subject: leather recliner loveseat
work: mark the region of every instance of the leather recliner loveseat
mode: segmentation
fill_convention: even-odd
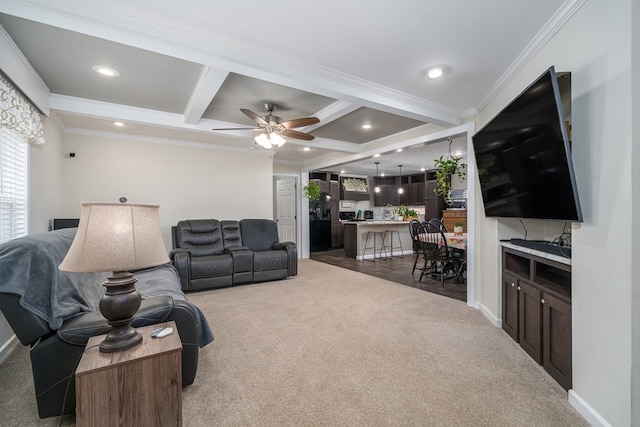
[[[294,242],[279,242],[277,222],[267,219],[220,220],[212,219],[181,220],[172,230],[173,249],[170,253],[170,257],[180,276],[183,291],[194,291],[218,288],[242,284],[284,279],[297,275],[297,248]]]

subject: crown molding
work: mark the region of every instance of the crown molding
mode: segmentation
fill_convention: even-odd
[[[194,142],[165,138],[145,136],[116,132],[111,132],[91,130],[71,127],[67,127],[62,131],[66,134],[80,135],[132,141],[148,143],[205,149],[219,151],[240,152],[255,155],[273,156],[276,152],[272,150],[260,150],[249,148],[249,146],[241,147],[222,144],[217,144]]]
[[[49,116],[49,98],[50,92],[48,88],[4,28],[0,24],[0,69],[13,83],[44,115]]]
[[[581,7],[587,0],[567,0],[549,20],[546,24],[531,41],[516,59],[489,90],[475,110],[482,111],[523,69],[547,43]],[[464,118],[471,117],[463,115]]]

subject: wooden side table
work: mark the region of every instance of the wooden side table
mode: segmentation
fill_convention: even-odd
[[[182,412],[181,341],[174,321],[136,329],[143,337],[143,342],[137,347],[120,352],[110,353],[100,353],[98,346],[106,335],[90,337],[75,374],[76,382],[76,421],[78,426],[139,426],[143,425],[164,426],[182,426]],[[163,326],[173,328],[174,333],[163,338],[152,338],[150,334],[154,330]]]

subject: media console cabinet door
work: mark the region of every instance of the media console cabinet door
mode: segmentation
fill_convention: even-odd
[[[76,421],[78,426],[182,426],[182,416],[181,342],[174,321],[137,329],[143,336],[143,344],[125,351],[113,353],[100,353],[97,346],[105,336],[91,337],[76,371]],[[174,333],[163,338],[151,338],[150,332],[162,326],[173,327]]]

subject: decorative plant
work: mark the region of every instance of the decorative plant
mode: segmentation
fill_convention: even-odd
[[[455,222],[454,225],[454,227],[464,227],[464,223],[462,222]]]
[[[307,185],[303,187],[304,193],[306,198],[307,198],[311,201],[317,201],[320,197],[320,188],[319,184],[315,181],[308,181]]]
[[[434,190],[435,193],[443,197],[448,204],[450,204],[449,193],[451,189],[451,177],[455,174],[462,183],[466,178],[466,164],[461,162],[462,157],[456,157],[451,154],[451,139],[449,139],[449,153],[446,159],[445,159],[443,154],[439,159],[434,159],[436,170],[436,187]]]
[[[402,205],[398,205],[394,210],[397,216],[401,216],[406,219],[407,218],[416,218],[418,217],[418,213],[413,209],[406,207],[408,206]]]

